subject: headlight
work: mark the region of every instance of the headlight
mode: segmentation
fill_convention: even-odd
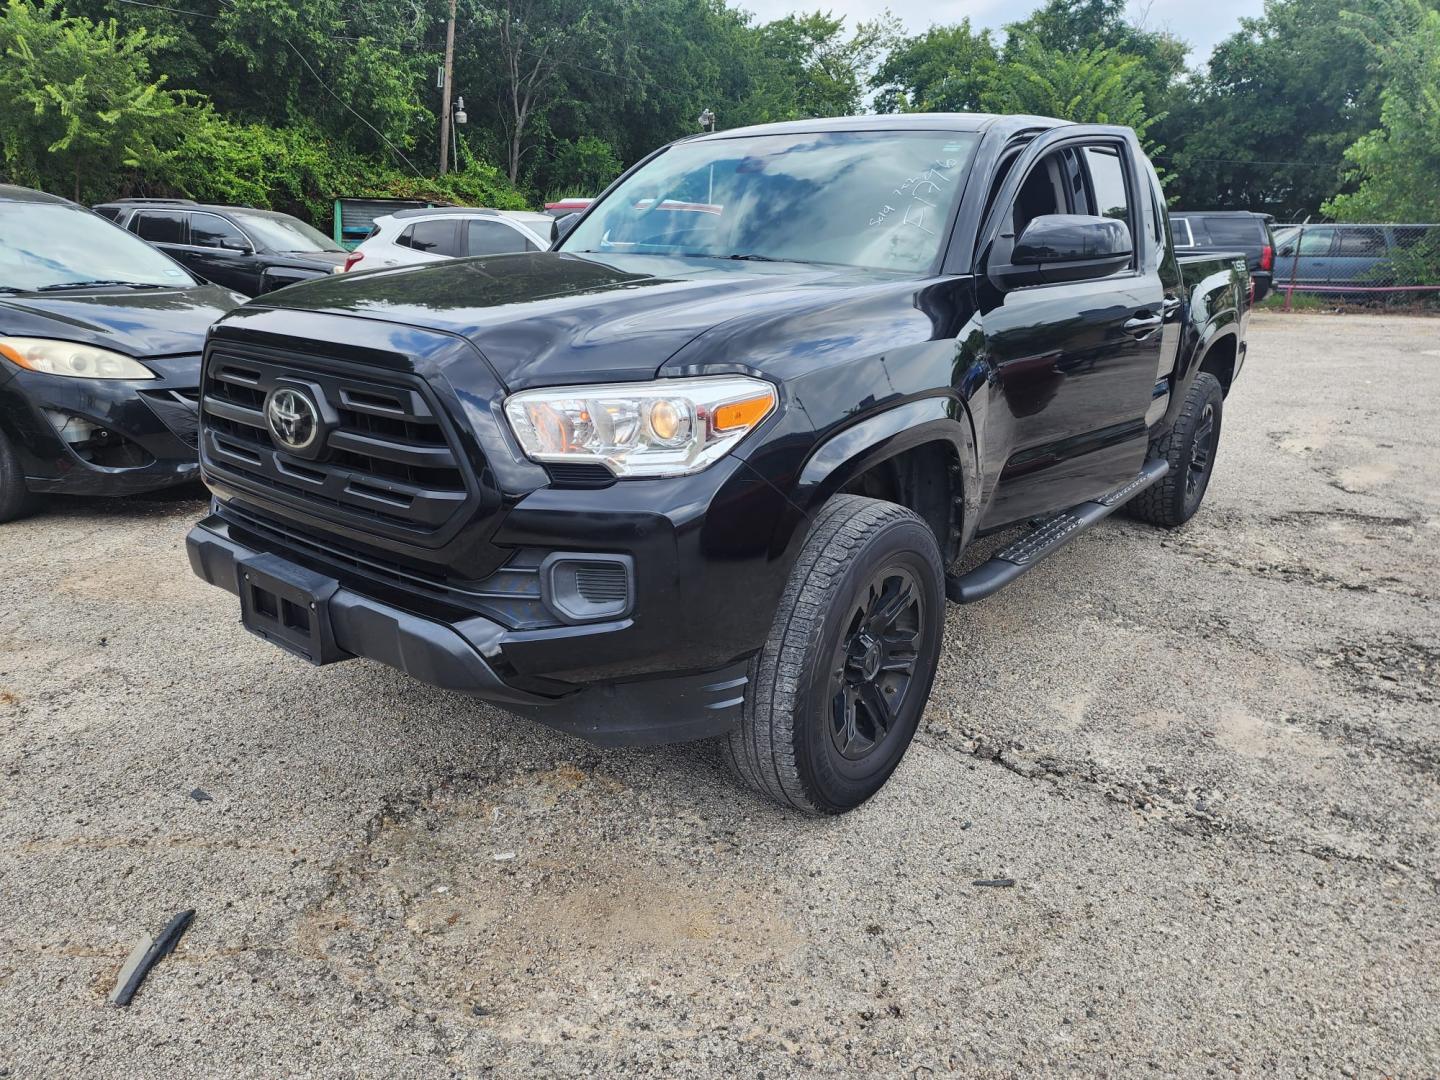
[[[81,378],[139,380],[156,378],[155,374],[133,358],[103,349],[65,341],[20,337],[0,337],[0,355],[24,368],[46,374]]]
[[[744,375],[660,380],[645,383],[562,387],[522,392],[507,398],[505,413],[526,454],[537,462],[601,463],[619,477],[653,477],[682,475],[700,471],[720,458],[775,409],[778,397],[772,384]]]

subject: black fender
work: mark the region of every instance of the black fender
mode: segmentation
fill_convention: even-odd
[[[804,462],[790,496],[808,522],[828,499],[875,465],[920,446],[932,443],[943,443],[952,449],[959,472],[958,478],[961,503],[959,547],[968,542],[977,524],[981,489],[978,455],[973,422],[966,406],[953,393],[908,400],[843,427],[817,443]]]

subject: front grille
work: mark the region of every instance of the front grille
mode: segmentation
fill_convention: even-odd
[[[399,537],[416,538],[436,533],[454,519],[472,496],[463,455],[456,449],[431,393],[421,380],[308,358],[277,360],[264,357],[234,355],[217,349],[207,360],[201,390],[203,459],[208,470],[242,487],[263,492],[318,516]],[[323,441],[314,453],[303,456],[289,451],[272,436],[264,411],[271,392],[280,387],[298,389],[316,402],[325,416]]]

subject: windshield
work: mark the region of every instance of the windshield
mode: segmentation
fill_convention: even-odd
[[[95,281],[188,288],[196,281],[166,255],[93,213],[66,204],[0,201],[0,290],[23,291]]]
[[[569,252],[661,254],[713,258],[750,258],[834,264],[912,272],[926,271],[938,258],[978,135],[952,132],[891,131],[887,132],[837,132],[741,137],[676,144],[637,171],[590,213],[559,246]]]
[[[232,215],[255,240],[270,250],[278,252],[342,252],[346,250],[323,233],[298,219],[285,215],[267,215],[240,213],[232,211]]]

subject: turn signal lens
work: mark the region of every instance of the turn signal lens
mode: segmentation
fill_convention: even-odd
[[[712,426],[717,431],[728,431],[736,429],[747,429],[759,423],[774,408],[775,401],[773,393],[753,397],[742,401],[729,403],[716,408],[712,416]]]

